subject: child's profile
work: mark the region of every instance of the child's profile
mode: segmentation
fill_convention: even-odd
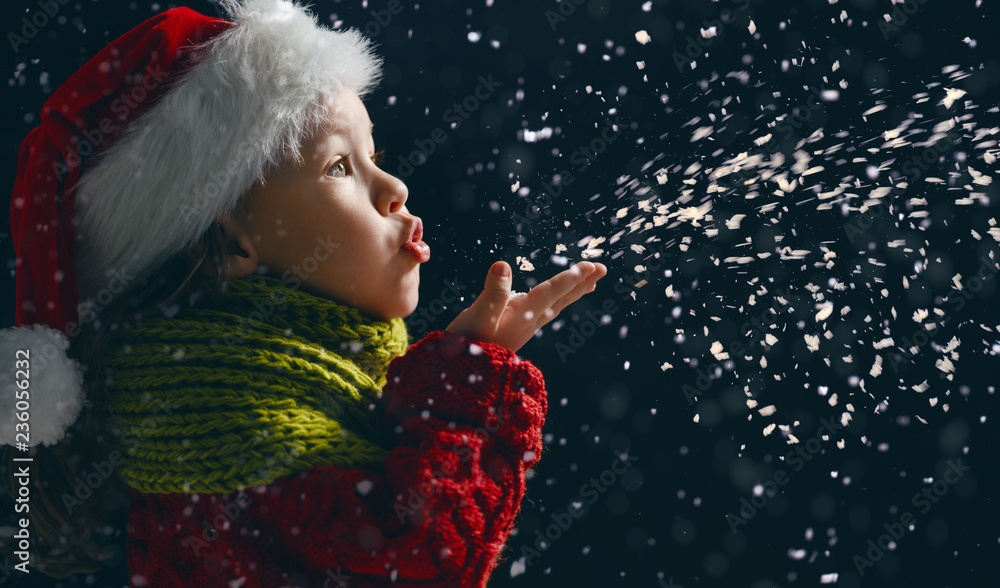
[[[541,371],[516,355],[523,345],[606,274],[604,265],[582,261],[523,294],[512,295],[513,270],[502,260],[483,270],[484,290],[445,328],[412,342],[403,319],[417,309],[421,267],[431,256],[422,222],[409,209],[429,206],[380,165],[373,122],[362,99],[377,85],[382,66],[369,41],[355,31],[329,31],[301,6],[285,0],[226,1],[231,20],[210,18],[185,8],[167,10],[113,42],[58,89],[42,109],[42,123],[22,144],[12,218],[17,254],[17,327],[0,335],[0,342],[31,357],[31,427],[18,426],[15,415],[0,424],[4,444],[32,449],[51,476],[49,494],[57,497],[88,462],[114,465],[96,497],[56,501],[32,511],[34,533],[59,549],[36,548],[29,565],[54,577],[101,568],[117,539],[101,535],[119,505],[127,530],[118,540],[133,586],[484,586],[498,562],[524,497],[527,470],[540,460],[547,399]],[[7,414],[16,415],[16,399],[0,398]],[[99,146],[80,140],[102,129]],[[11,562],[28,565],[8,545]]]

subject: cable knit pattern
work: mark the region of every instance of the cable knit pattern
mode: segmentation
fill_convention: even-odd
[[[110,443],[125,456],[119,472],[128,485],[143,492],[231,492],[314,467],[333,464],[345,467],[380,467],[387,454],[388,439],[380,436],[379,397],[389,362],[407,348],[408,337],[403,320],[377,321],[350,307],[291,289],[275,278],[258,276],[232,282],[228,294],[205,307],[187,308],[173,317],[152,317],[118,335],[104,358],[109,371],[109,400],[102,406],[110,433]]]
[[[128,555],[132,586],[171,587],[184,586],[262,588],[285,586],[336,588],[406,587],[483,588],[511,531],[525,491],[525,472],[539,460],[542,449],[541,430],[548,404],[541,374],[533,365],[498,345],[479,343],[448,332],[433,332],[390,363],[383,395],[383,433],[395,440],[382,468],[348,469],[332,465],[321,466],[237,493],[192,495],[132,493]]]

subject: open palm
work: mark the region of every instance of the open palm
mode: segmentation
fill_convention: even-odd
[[[502,261],[494,264],[487,277],[483,292],[472,305],[456,317],[446,330],[485,342],[497,344],[516,352],[543,326],[551,321],[566,307],[594,289],[597,281],[606,275],[608,269],[601,263],[581,262],[531,289],[528,293],[512,294],[511,290],[512,276],[508,265]]]

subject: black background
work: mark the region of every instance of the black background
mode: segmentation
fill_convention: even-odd
[[[989,433],[996,407],[996,280],[988,281],[960,310],[949,298],[952,275],[975,276],[981,255],[1000,249],[988,233],[997,208],[997,184],[977,186],[993,203],[953,204],[966,181],[941,186],[914,181],[895,202],[926,197],[929,223],[920,229],[886,215],[853,240],[843,227],[857,219],[857,201],[847,217],[819,211],[801,187],[768,215],[759,206],[778,199],[768,190],[752,201],[739,189],[713,199],[717,237],[687,223],[628,233],[604,248],[609,274],[596,291],[564,312],[562,329],[547,328],[520,351],[545,373],[550,400],[544,457],[535,471],[504,561],[495,571],[489,586],[669,586],[814,586],[823,574],[840,573],[836,586],[993,586],[1000,556],[995,495],[997,437]],[[421,306],[430,309],[449,279],[477,294],[491,262],[502,258],[515,267],[515,289],[523,290],[563,269],[549,260],[561,242],[570,261],[582,259],[578,241],[588,236],[612,236],[636,215],[639,200],[671,203],[686,187],[681,170],[700,160],[708,168],[753,146],[765,123],[807,101],[810,88],[838,88],[841,93],[780,144],[789,158],[798,141],[822,126],[830,144],[878,147],[868,140],[917,111],[932,122],[969,111],[980,128],[996,127],[999,77],[994,13],[974,0],[909,2],[915,12],[887,35],[875,23],[895,7],[887,0],[704,2],[626,1],[586,0],[562,21],[546,18],[555,2],[409,2],[383,26],[371,13],[386,9],[387,2],[315,2],[314,11],[372,33],[386,61],[386,79],[366,103],[391,170],[438,126],[449,136],[407,179],[410,211],[422,217],[433,257],[422,273]],[[7,82],[3,90],[2,185],[13,186],[18,145],[36,122],[44,99],[88,58],[141,21],[176,4],[81,1],[61,7],[58,19],[15,51],[6,43]],[[816,434],[822,418],[839,418],[850,401],[854,420],[831,440],[735,535],[725,515],[736,514],[753,485],[791,467],[778,460],[793,448],[779,433],[760,435],[766,423],[790,424],[801,443]],[[613,119],[612,107],[620,114],[621,134],[545,207],[539,220],[519,229],[511,215],[525,213],[527,199],[510,191],[514,180],[531,189],[531,198]],[[962,341],[952,381],[933,364],[942,355],[927,344],[895,374],[886,361],[880,378],[867,376],[875,355],[887,355],[921,327],[909,318],[918,309],[946,309],[949,321],[930,339],[943,347],[954,335]],[[617,453],[626,450],[639,460],[515,578],[510,569],[552,519],[580,498],[581,486],[611,467]],[[853,559],[908,509],[917,523],[877,565],[859,578]],[[710,19],[748,4],[697,59],[697,68],[677,68],[673,59]],[[820,242],[837,255],[833,269],[772,256],[741,268],[718,260],[783,248],[816,250]],[[910,502],[957,458],[972,469],[924,514]],[[482,75],[501,84],[456,130],[441,119],[446,109],[473,93]],[[648,260],[629,247],[651,243],[672,252],[631,296],[614,288]],[[837,306],[819,352],[810,352],[798,330],[821,335],[808,283],[818,285]],[[14,585],[125,585],[127,571],[121,566],[102,575],[46,582],[41,574],[6,579]],[[739,327],[771,304],[782,315],[771,323],[779,342],[764,350]],[[616,305],[610,321],[570,354],[571,333],[608,299]],[[13,254],[8,225],[0,227],[5,274],[3,324],[13,323]],[[955,161],[953,151],[975,151],[963,141],[924,174],[944,177],[969,165],[989,175],[985,161]],[[714,341],[745,343],[754,359],[723,366],[708,350]],[[39,10],[32,2],[5,5],[4,27],[16,33],[21,17]],[[691,142],[691,133],[724,107],[728,116],[707,141]],[[933,82],[968,92],[953,111],[938,105],[944,91]],[[690,405],[683,386],[698,387],[699,369],[718,374]],[[871,344],[887,336],[873,326],[886,319],[896,344],[879,354]],[[533,143],[518,140],[518,130],[559,129],[553,137]],[[438,313],[427,329],[443,329],[469,300]],[[779,411],[769,419],[746,407],[746,393]],[[814,179],[829,186],[848,173],[829,165]],[[877,98],[889,106],[874,123],[860,118]],[[973,74],[950,82],[940,72],[952,63]],[[650,188],[616,192],[626,174]],[[727,230],[723,221],[733,214],[748,214],[740,230]],[[206,14],[221,14],[214,5],[194,0],[184,4]],[[794,313],[775,300],[774,288],[788,290]],[[530,257],[534,271],[519,271],[516,257]],[[867,393],[848,383],[852,374],[866,379]],[[699,181],[692,206],[705,199],[705,181]],[[915,278],[914,260],[930,259],[924,272]],[[652,176],[660,167],[670,170],[662,186]],[[909,254],[885,245],[905,238]],[[634,36],[642,28],[653,40],[642,46]],[[848,285],[844,290],[826,290],[831,278]],[[753,18],[760,38],[747,33],[747,18]],[[750,84],[725,75],[747,71]],[[932,99],[920,104],[911,97],[929,91]],[[628,205],[627,217],[615,222],[615,211]],[[904,173],[899,159],[882,167]],[[666,298],[668,284],[681,298]],[[926,379],[926,393],[911,389]],[[963,111],[964,99],[980,107]]]

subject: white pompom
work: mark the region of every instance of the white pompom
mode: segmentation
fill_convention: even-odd
[[[0,443],[15,446],[20,442],[32,447],[39,444],[53,445],[62,439],[69,428],[78,418],[83,404],[82,371],[78,363],[66,355],[70,343],[63,333],[43,325],[32,325],[0,330]],[[28,427],[16,425],[23,422],[17,416],[26,412]],[[25,442],[25,431],[30,439]]]

